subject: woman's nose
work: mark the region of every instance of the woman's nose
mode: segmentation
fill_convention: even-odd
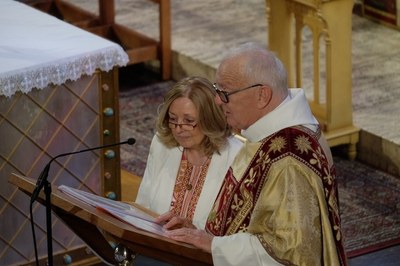
[[[175,127],[175,131],[178,133],[183,131],[182,128],[181,124],[177,124]]]

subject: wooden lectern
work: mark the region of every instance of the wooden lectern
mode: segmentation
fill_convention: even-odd
[[[137,253],[176,265],[212,265],[212,259],[211,255],[189,245],[185,244],[151,233],[138,229],[111,216],[65,194],[53,186],[51,198],[52,206],[52,211],[98,255],[104,262],[115,266],[117,263],[114,257],[114,250],[109,241],[123,245]],[[30,196],[35,188],[35,180],[31,178],[26,177],[15,174],[10,175],[9,182],[17,186],[23,192]],[[43,191],[39,196],[38,201],[43,204],[45,199]]]

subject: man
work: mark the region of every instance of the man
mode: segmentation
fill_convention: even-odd
[[[192,244],[211,253],[215,265],[347,265],[343,249],[334,166],[330,150],[318,124],[311,112],[303,89],[287,89],[287,73],[281,61],[271,52],[254,44],[244,44],[225,57],[217,69],[215,87],[217,94],[215,101],[222,106],[230,126],[239,130],[246,139],[245,144],[236,157],[226,176],[207,222],[206,231],[187,228],[183,228],[169,231],[170,238]]]

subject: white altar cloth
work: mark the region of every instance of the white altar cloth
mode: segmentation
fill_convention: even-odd
[[[0,0],[0,94],[9,97],[19,91],[27,93],[34,88],[42,89],[51,84],[60,85],[69,80],[75,81],[83,75],[91,75],[98,69],[109,72],[114,66],[125,66],[128,62],[128,56],[121,47],[117,44],[74,26],[20,2],[12,0]]]

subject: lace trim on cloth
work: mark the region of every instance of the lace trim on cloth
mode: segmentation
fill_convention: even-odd
[[[10,97],[17,92],[29,93],[33,88],[42,89],[46,88],[49,84],[60,85],[64,83],[68,80],[74,81],[78,79],[83,75],[92,75],[97,69],[108,72],[115,66],[125,66],[129,60],[128,55],[124,52],[122,48],[118,46],[107,48],[100,51],[89,53],[84,56],[77,57],[77,56],[60,60],[49,65],[37,66],[27,68],[23,70],[12,71],[7,73],[0,74],[0,95]]]

